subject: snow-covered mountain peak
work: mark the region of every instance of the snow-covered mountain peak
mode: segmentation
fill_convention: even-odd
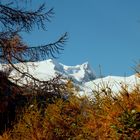
[[[83,82],[87,82],[91,80],[94,80],[96,76],[92,69],[90,67],[88,62],[84,63],[80,65],[72,66],[67,66],[63,64],[59,63],[56,60],[50,59],[47,60],[38,62],[29,62],[24,65],[21,62],[15,65],[21,69],[25,72],[29,72],[31,74],[35,76],[33,77],[39,78],[41,80],[48,80],[54,77],[58,74],[59,74],[67,78],[69,78],[73,80],[74,82],[79,83]],[[14,76],[18,75],[16,71],[15,70],[10,73]]]
[[[41,65],[44,65],[45,68],[46,66],[45,70],[46,68],[46,74],[49,74],[51,73],[49,71],[54,71],[55,74],[59,74],[63,75],[63,76],[71,79],[75,82],[81,83],[82,82],[87,82],[91,80],[94,80],[96,76],[95,77],[95,73],[91,68],[88,62],[86,62],[80,65],[72,66],[68,66],[61,63],[59,63],[55,60],[49,59],[44,61],[38,62],[38,66],[36,67],[41,67]],[[38,69],[39,71],[41,70],[39,69]],[[54,76],[54,74],[51,75]],[[49,73],[47,73],[47,72],[49,72]]]
[[[90,65],[89,67],[89,62],[86,62],[84,63],[80,66],[84,69],[89,69]]]
[[[67,66],[62,64],[60,65],[63,65],[64,70],[64,74],[65,73],[72,79],[76,82],[81,82],[79,83],[83,82],[87,82],[91,80],[94,80],[96,77],[95,72],[90,68],[92,67],[90,67],[88,62],[84,63],[80,65],[72,66]]]
[[[96,77],[95,73],[88,62],[86,62],[80,65],[72,66],[67,66],[61,63],[59,63],[55,60],[49,59],[48,60],[37,62],[29,62],[25,64],[20,63],[16,64],[16,67],[21,68],[19,69],[23,72],[27,72],[31,74],[36,78],[40,79],[41,80],[47,80],[51,79],[57,75],[59,74],[67,78],[72,79],[76,86],[79,86],[80,92],[78,93],[82,94],[84,93],[89,94],[96,90],[99,91],[99,90],[108,86],[112,91],[117,92],[120,90],[122,85],[125,85],[129,87],[129,89],[133,89],[138,83],[140,86],[140,79],[138,76],[134,75],[128,77],[110,76],[105,77],[96,79]],[[15,70],[12,70],[10,74],[10,77],[13,77],[17,79],[20,79],[19,83],[23,83],[27,81],[26,80],[24,76],[19,73]],[[5,71],[3,66],[1,63],[0,67],[0,71],[1,70]]]
[[[56,60],[52,59],[47,59],[49,60],[40,61],[43,62],[49,63],[53,65],[58,66],[59,64]]]

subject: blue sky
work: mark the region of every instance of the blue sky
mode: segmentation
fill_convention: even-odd
[[[139,61],[140,57],[140,4],[140,0],[46,0],[42,0],[38,1],[32,1],[31,7],[34,7],[42,2],[46,2],[48,8],[54,7],[55,14],[53,18],[51,23],[47,23],[47,31],[40,31],[36,29],[31,33],[25,35],[24,39],[29,45],[34,46],[51,42],[55,41],[57,38],[65,32],[69,32],[69,39],[62,54],[59,57],[58,61],[66,65],[73,65],[80,64],[84,62],[88,61],[97,74],[99,74],[99,65],[101,65],[102,75],[118,75],[122,76],[129,75],[133,74],[134,72],[132,68],[135,64],[134,60],[135,61]]]

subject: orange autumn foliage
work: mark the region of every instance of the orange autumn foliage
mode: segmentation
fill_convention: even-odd
[[[2,137],[3,140],[31,140],[29,139],[36,140],[109,140],[117,140],[115,139],[121,140],[125,139],[132,140],[136,140],[140,138],[140,91],[138,87],[136,89],[130,92],[122,90],[116,97],[110,95],[100,96],[99,94],[98,99],[90,99],[86,97],[78,97],[74,95],[74,93],[70,95],[68,99],[65,100],[61,99],[56,99],[54,103],[47,103],[44,108],[38,108],[38,103],[34,102],[33,104],[26,108],[22,118],[21,117],[18,123],[14,125],[13,129],[8,132],[5,132]]]

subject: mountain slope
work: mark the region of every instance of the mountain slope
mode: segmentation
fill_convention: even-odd
[[[127,77],[109,76],[102,78],[96,79],[96,77],[95,73],[90,66],[88,62],[84,63],[80,65],[72,66],[67,66],[63,64],[57,62],[51,59],[47,60],[39,62],[29,62],[24,65],[22,63],[16,64],[16,67],[19,67],[22,72],[28,72],[34,76],[35,77],[40,79],[41,80],[48,80],[54,77],[59,74],[67,78],[72,79],[72,81],[77,85],[75,86],[79,86],[80,92],[83,96],[84,93],[89,95],[92,94],[92,91],[96,90],[98,91],[103,89],[107,87],[111,89],[114,92],[118,92],[124,84],[129,87],[128,88],[129,90],[133,88],[136,84],[140,84],[140,78],[134,75]],[[26,80],[23,75],[20,75],[16,70],[12,70],[10,74],[10,76],[19,79],[17,78],[24,77],[22,78],[21,78],[20,83],[25,82],[26,82]],[[2,69],[1,65],[0,68],[1,69]]]
[[[72,66],[67,66],[57,62],[51,59],[47,60],[38,62],[29,62],[25,64],[20,63],[15,65],[17,66],[15,67],[21,68],[19,69],[23,72],[28,72],[34,76],[35,77],[40,79],[41,80],[48,80],[56,76],[57,75],[61,75],[67,78],[72,79],[75,83],[88,82],[95,79],[96,77],[94,72],[90,67],[88,63],[89,62],[84,63],[80,65]],[[12,70],[10,76],[14,77],[18,77],[18,79],[21,75],[15,70]]]
[[[138,85],[140,85],[140,78],[139,78],[135,75],[134,75],[127,77],[111,76],[106,76],[108,77],[101,78],[94,80],[84,83],[83,88],[84,86],[84,91],[86,91],[88,93],[92,93],[92,91],[100,91],[100,92],[105,89],[113,91],[113,93],[118,93],[118,91],[122,90],[125,86],[125,89],[129,90],[128,91],[132,90]]]

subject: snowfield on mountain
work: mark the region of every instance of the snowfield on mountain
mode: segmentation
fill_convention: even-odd
[[[64,77],[72,80],[77,87],[78,85],[80,92],[79,90],[80,95],[90,95],[94,92],[92,91],[102,91],[102,89],[107,89],[112,91],[115,93],[117,93],[121,88],[122,90],[122,86],[128,87],[128,90],[130,90],[134,89],[136,85],[140,84],[140,78],[139,78],[135,75],[129,76],[129,77],[109,76],[102,78],[96,78],[96,76],[95,72],[90,66],[88,62],[86,62],[80,65],[72,66],[67,66],[56,61],[51,59],[48,59],[48,60],[37,62],[29,62],[25,64],[20,63],[16,64],[16,68],[17,67],[23,72],[28,72],[34,76],[34,77],[39,79],[42,80],[48,80],[56,76],[57,75],[61,75]],[[19,83],[26,83],[26,81],[25,77],[15,70],[13,69],[10,74],[9,77],[14,77],[12,78],[20,79]],[[0,67],[1,70],[6,68],[5,67],[4,65],[2,68],[2,64]]]

